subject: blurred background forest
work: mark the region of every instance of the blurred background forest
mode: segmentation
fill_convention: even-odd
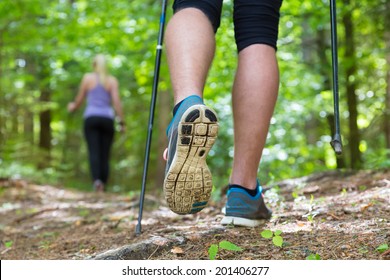
[[[0,5],[0,177],[19,177],[38,182],[87,190],[91,190],[86,147],[82,131],[82,110],[70,115],[66,109],[66,104],[75,98],[83,73],[91,71],[92,59],[98,53],[107,54],[111,73],[118,78],[127,127],[126,134],[117,133],[112,151],[109,190],[116,193],[140,190],[150,101],[161,1],[145,0],[1,0]],[[280,93],[258,176],[265,183],[331,169],[374,169],[390,167],[390,0],[337,0],[340,77],[341,118],[344,152],[341,157],[336,157],[330,145],[333,119],[329,9],[329,0],[284,1],[282,8],[278,52],[280,71]],[[211,152],[208,160],[214,176],[214,184],[218,190],[228,182],[233,152],[231,101],[230,95],[236,62],[232,15],[233,0],[227,0],[224,7],[222,23],[217,35],[217,51],[205,91],[206,103],[215,109],[219,115],[221,126],[219,139]],[[148,191],[161,189],[165,165],[161,155],[166,146],[165,129],[171,117],[172,95],[167,66],[163,55],[148,180]],[[173,14],[169,6],[168,19]]]

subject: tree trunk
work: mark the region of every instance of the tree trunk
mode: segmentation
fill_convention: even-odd
[[[27,109],[25,109],[23,124],[25,138],[32,146],[34,143],[34,114],[30,111]]]
[[[39,147],[44,150],[49,151],[51,150],[51,126],[50,128],[51,120],[51,113],[49,109],[47,109],[40,112],[39,117],[40,122]],[[41,90],[41,93],[39,101],[43,103],[46,103],[50,101],[50,95],[51,95],[50,91],[46,88]]]
[[[359,148],[360,140],[360,134],[357,123],[358,114],[357,105],[358,105],[356,93],[356,82],[352,79],[356,74],[357,65],[356,64],[356,55],[354,37],[354,28],[352,20],[352,9],[348,9],[343,16],[343,23],[345,30],[345,55],[344,59],[345,63],[345,73],[346,87],[347,101],[349,113],[349,134],[348,141],[350,153],[350,163],[352,169],[360,169],[362,166],[362,160],[361,153]],[[344,6],[350,6],[350,0],[344,0]]]
[[[385,105],[384,124],[384,128],[386,143],[386,149],[390,151],[390,1],[386,2],[384,17],[385,15],[385,24],[384,28],[385,32],[384,36],[385,42],[387,69],[387,79],[386,100]],[[390,152],[387,153],[388,158],[390,158]]]
[[[39,117],[40,125],[39,142],[39,146],[42,156],[38,165],[39,168],[43,168],[48,166],[50,161],[51,142],[52,138],[51,127],[51,113],[50,109],[45,109],[40,112]],[[41,94],[39,100],[42,106],[46,106],[50,102],[51,98],[51,92],[49,86],[49,78],[50,72],[42,60],[39,64],[39,72],[38,76],[41,83],[40,90]],[[44,60],[44,58],[41,59]]]

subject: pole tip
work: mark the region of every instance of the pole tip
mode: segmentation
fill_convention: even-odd
[[[342,146],[341,141],[337,139],[333,139],[330,143],[332,147],[337,155],[341,155],[342,153]]]
[[[139,222],[136,227],[136,232],[135,233],[137,236],[141,234],[141,225]]]

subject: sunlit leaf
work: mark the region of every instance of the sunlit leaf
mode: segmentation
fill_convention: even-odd
[[[261,232],[261,236],[264,238],[270,239],[271,237],[272,239],[273,233],[271,230],[265,230]]]
[[[281,230],[277,230],[274,232],[275,236],[278,236],[282,234],[282,231]]]
[[[376,248],[376,250],[382,253],[383,252],[389,249],[389,248],[388,244],[384,243],[386,244],[382,244]]]
[[[228,241],[224,240],[219,243],[219,248],[231,251],[242,251],[242,248]]]
[[[208,251],[210,261],[211,260],[215,260],[216,256],[218,252],[218,246],[216,244],[212,244],[209,248]]]
[[[307,259],[305,260],[321,260],[321,258],[319,254],[311,254],[305,258]]]
[[[272,240],[274,245],[280,247],[282,247],[283,243],[283,238],[280,236],[274,236]]]

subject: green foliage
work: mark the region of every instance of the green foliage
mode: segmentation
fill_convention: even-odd
[[[385,244],[382,244],[376,248],[377,251],[381,253],[386,251],[390,248],[389,247],[387,243],[383,243]]]
[[[215,260],[216,257],[219,249],[218,245],[214,244],[213,244],[209,247],[208,252],[210,261],[211,260]]]
[[[367,187],[363,185],[362,185],[358,187],[359,191],[363,192],[364,191],[368,188]]]
[[[91,60],[96,53],[107,54],[111,73],[118,78],[127,127],[125,135],[116,135],[112,151],[111,174],[108,191],[122,192],[139,189],[141,179],[154,66],[155,51],[161,6],[160,1],[126,0],[66,1],[35,0],[31,1],[1,1],[0,8],[0,173],[8,177],[20,176],[32,180],[44,180],[76,188],[90,189],[90,178],[86,147],[83,139],[81,110],[72,116],[67,113],[65,105],[75,97],[83,73],[91,71]],[[328,1],[286,1],[282,4],[277,53],[280,71],[280,92],[263,154],[259,176],[262,184],[335,168],[339,164],[329,144],[331,137],[329,118],[332,113],[331,62]],[[339,44],[341,128],[345,147],[342,159],[347,167],[351,166],[348,139],[348,104],[345,93],[347,80],[355,81],[358,104],[358,126],[362,135],[359,145],[365,168],[388,168],[390,162],[382,125],[385,120],[387,77],[390,70],[386,57],[388,47],[385,39],[386,0],[360,1],[352,0],[348,7],[338,6],[339,18],[351,10],[354,24],[357,72],[353,77],[346,77],[345,68],[355,61],[345,58],[344,24],[339,20]],[[216,189],[221,189],[229,180],[233,155],[233,126],[231,106],[231,92],[237,60],[232,19],[233,1],[225,1],[220,27],[216,36],[217,47],[215,57],[204,91],[205,102],[217,111],[220,121],[220,132],[217,143],[210,152],[208,160]],[[160,154],[166,145],[165,129],[169,122],[172,105],[172,90],[164,52],[161,70],[153,137],[150,159],[148,189],[160,189],[164,167]],[[51,109],[51,151],[43,151],[39,148],[40,128],[39,113]],[[43,90],[51,91],[48,100],[41,99]],[[167,18],[171,18],[172,12],[169,8]],[[299,193],[293,193],[295,199]]]
[[[241,250],[243,249],[238,246],[228,241],[224,240],[219,243],[219,247],[220,249],[224,249],[230,251],[243,251]]]
[[[4,244],[6,248],[11,248],[13,244],[13,241],[6,241]]]
[[[9,163],[4,163],[0,161],[0,178],[10,178],[14,179],[27,178],[38,183],[54,184],[57,183],[60,175],[60,172],[55,171],[53,168],[38,169],[34,166],[30,164],[23,165],[19,163],[15,162],[8,164]]]
[[[78,214],[80,215],[78,216],[85,217],[86,217],[90,215],[90,211],[86,208],[79,208]]]
[[[221,241],[220,241],[218,245],[216,244],[211,244],[208,250],[209,258],[211,260],[215,260],[218,253],[221,249],[229,251],[240,251],[244,250],[240,247],[228,241],[225,240]]]
[[[274,236],[272,239],[274,245],[278,247],[282,247],[283,243],[283,238],[280,236]]]
[[[321,258],[319,254],[311,254],[305,258],[307,259],[305,260],[321,260]]]
[[[270,239],[273,237],[273,232],[270,230],[265,230],[261,232],[261,235],[263,238]]]
[[[282,232],[281,230],[277,230],[273,232],[270,230],[264,230],[260,233],[263,238],[270,239],[272,238],[272,241],[275,246],[282,248],[283,244],[283,240],[282,235],[281,237]]]

